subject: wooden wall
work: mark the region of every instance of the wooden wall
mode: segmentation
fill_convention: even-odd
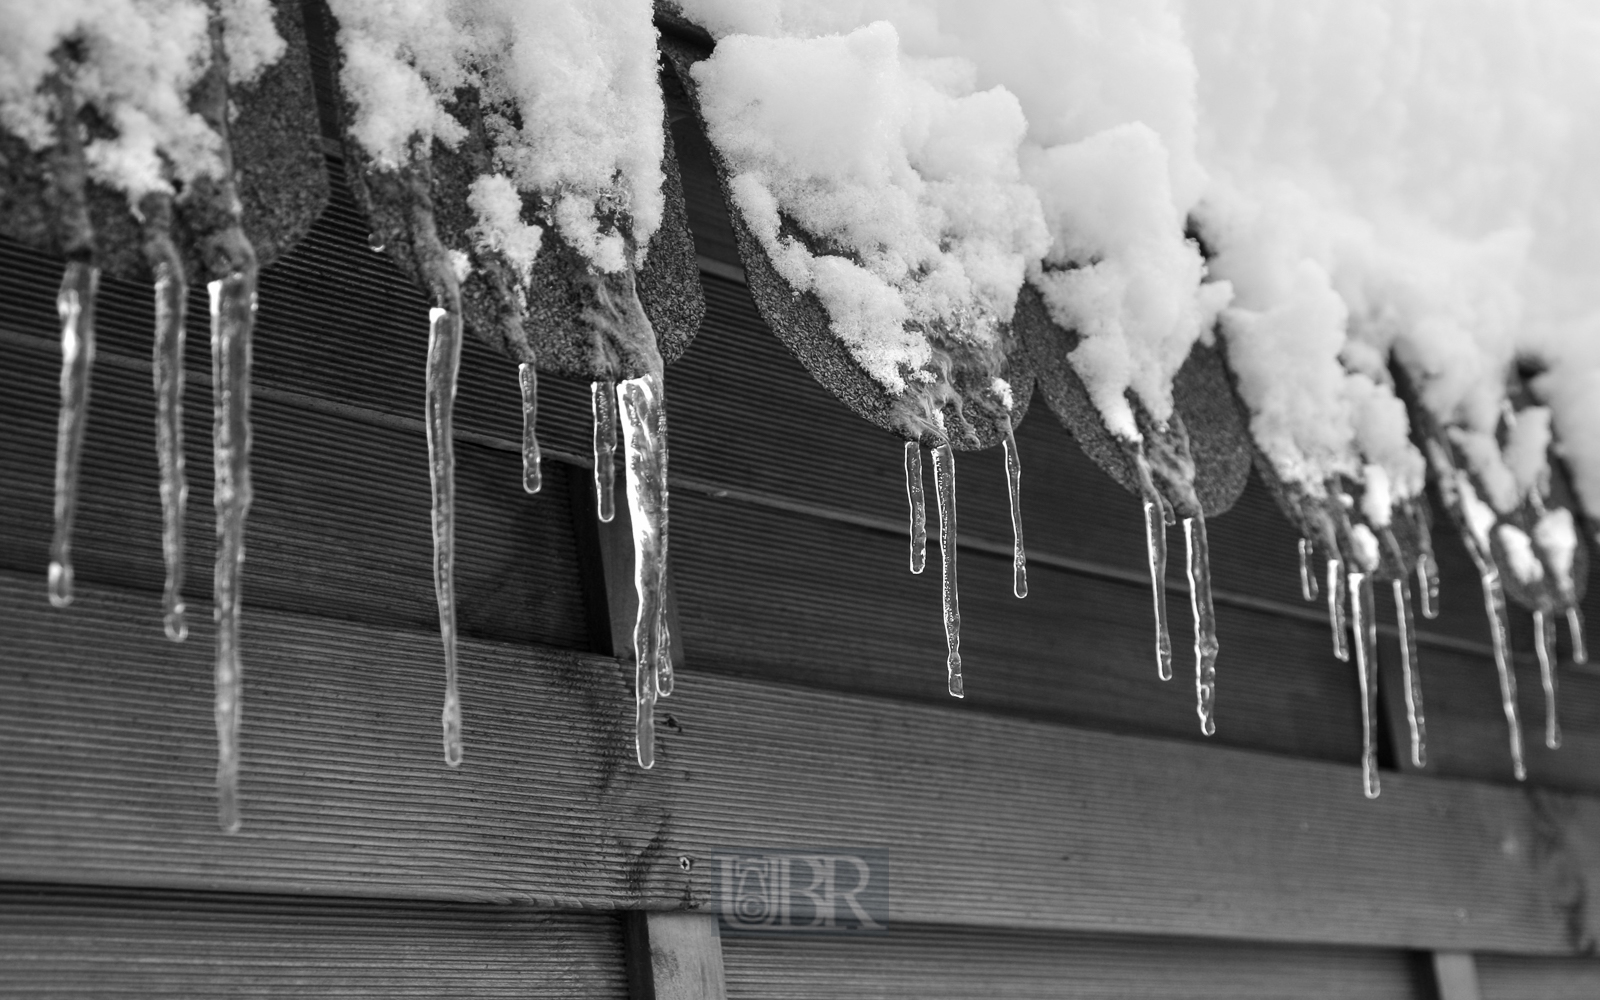
[[[1517,630],[1531,782],[1512,782],[1475,582],[1458,543],[1439,532],[1446,614],[1428,625],[1422,651],[1432,762],[1423,775],[1386,771],[1380,800],[1361,798],[1355,671],[1333,659],[1321,610],[1298,601],[1294,537],[1258,484],[1211,527],[1222,642],[1216,737],[1199,735],[1189,679],[1155,680],[1138,506],[1088,462],[1040,403],[1019,430],[1032,595],[1009,596],[1009,521],[998,453],[959,457],[966,700],[945,696],[937,575],[906,573],[899,443],[855,417],[810,379],[763,326],[742,286],[701,141],[685,120],[675,125],[709,299],[704,331],[668,378],[673,437],[672,570],[685,666],[677,694],[661,705],[658,767],[633,767],[628,674],[613,653],[598,533],[588,516],[587,387],[545,378],[540,422],[548,459],[543,493],[520,492],[515,369],[469,342],[458,409],[465,766],[446,770],[437,744],[441,670],[429,567],[428,488],[421,414],[425,303],[368,244],[345,191],[309,239],[263,278],[257,347],[256,478],[247,567],[243,833],[216,833],[211,801],[209,373],[203,299],[191,301],[188,416],[191,639],[180,646],[163,639],[146,291],[106,281],[77,547],[81,598],[67,611],[45,602],[56,393],[53,293],[60,263],[0,243],[0,823],[0,979],[20,993],[610,995],[624,991],[620,910],[704,907],[716,888],[709,857],[718,847],[885,849],[891,865],[890,933],[856,938],[725,938],[729,996],[1432,996],[1429,949],[1477,951],[1484,997],[1594,995],[1593,951],[1600,843],[1600,674],[1562,669],[1563,750],[1539,747],[1541,708],[1525,622]],[[1180,569],[1172,566],[1174,645],[1190,643]]]

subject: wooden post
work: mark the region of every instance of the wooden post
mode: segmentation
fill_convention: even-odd
[[[1435,982],[1439,1000],[1482,1000],[1473,954],[1466,952],[1450,952],[1436,951],[1432,955]]]
[[[627,915],[626,942],[631,1000],[727,1000],[718,921],[716,914],[681,912],[634,912]]]

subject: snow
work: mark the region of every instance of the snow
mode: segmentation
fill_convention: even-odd
[[[1544,568],[1534,549],[1532,540],[1526,532],[1512,524],[1500,524],[1496,532],[1513,573],[1522,584],[1533,585],[1544,579]]]
[[[1563,594],[1571,594],[1574,586],[1573,575],[1578,538],[1572,513],[1565,508],[1557,508],[1548,511],[1535,523],[1533,537],[1539,552],[1544,554]]]
[[[524,287],[530,282],[532,268],[543,238],[543,228],[527,223],[521,217],[522,197],[509,177],[499,174],[476,177],[470,189],[467,203],[479,219],[475,238],[480,248],[500,252],[516,270]]]
[[[70,0],[42,5],[6,0],[0,4],[0,124],[40,151],[54,143],[50,100],[42,88],[55,68],[54,54],[65,41],[77,42],[83,57],[66,70],[76,98],[111,124],[114,135],[93,138],[84,151],[93,177],[128,194],[132,203],[146,193],[172,190],[172,180],[186,182],[220,171],[220,139],[188,105],[188,92],[203,75],[211,59],[207,6],[197,0]],[[229,54],[239,60],[232,68],[234,80],[249,80],[283,52],[283,43],[272,26],[270,9],[259,0],[238,0],[224,8]]]
[[[958,61],[914,58],[903,54],[895,27],[881,20],[846,33],[799,38],[734,35],[721,39],[713,55],[693,69],[709,134],[728,167],[735,204],[788,284],[815,293],[828,311],[833,329],[866,371],[892,393],[903,393],[909,382],[934,383],[935,337],[983,350],[997,347],[999,325],[1010,317],[1028,263],[1043,254],[1047,239],[1037,197],[1022,181],[1016,154],[1026,124],[1015,98],[1004,89],[974,90],[972,68]],[[785,216],[816,241],[811,247],[779,230]]]
[[[431,149],[433,141],[454,149],[466,132],[449,108],[458,89],[472,85],[480,94],[497,170],[519,191],[542,196],[548,203],[546,223],[601,271],[614,272],[641,262],[665,210],[660,161],[664,142],[663,107],[657,76],[656,34],[649,0],[331,0],[345,59],[341,82],[356,111],[349,131],[378,166],[393,170]],[[504,212],[479,213],[479,235],[525,255],[532,243],[531,222],[520,229],[507,227]],[[505,200],[478,199],[487,211],[505,207]],[[616,223],[621,216],[629,220],[625,232]]]

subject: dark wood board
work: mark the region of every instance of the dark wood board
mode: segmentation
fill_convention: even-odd
[[[497,998],[626,1000],[619,920],[611,915],[537,912],[501,906],[302,899],[269,896],[81,890],[12,883],[0,887],[0,960],[6,994],[33,997],[250,997]]]
[[[727,935],[722,939],[731,1000],[808,1000],[815,997],[870,997],[879,1000],[964,1000],[974,997],[1008,1000],[1240,1000],[1293,997],[1308,1000],[1434,1000],[1419,962],[1405,952],[1251,944],[1183,939],[1077,934],[1026,933],[897,925],[884,934],[819,936],[793,934]]]
[[[1535,959],[1500,955],[1486,954],[1475,957],[1482,1000],[1591,1000],[1600,994],[1600,962],[1592,957],[1577,959]]]
[[[1361,798],[1352,768],[1192,744],[1110,735],[947,707],[936,708],[685,671],[660,713],[658,766],[646,773],[631,765],[631,697],[616,661],[473,640],[462,643],[467,762],[458,772],[443,767],[438,746],[439,662],[431,636],[262,611],[248,618],[241,835],[217,834],[212,810],[209,627],[179,646],[166,642],[142,599],[89,587],[71,611],[50,609],[34,579],[6,578],[0,599],[0,823],[0,879],[524,903],[559,908],[674,908],[710,902],[718,847],[818,850],[822,845],[888,848],[891,858],[891,922],[1192,935],[1262,940],[1558,954],[1593,946],[1600,873],[1600,801],[1395,774],[1377,802]]]

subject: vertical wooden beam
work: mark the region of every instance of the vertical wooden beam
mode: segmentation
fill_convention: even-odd
[[[1482,1000],[1473,954],[1465,952],[1445,952],[1439,951],[1432,954],[1435,983],[1439,1000]]]
[[[631,1000],[727,1000],[718,919],[714,914],[682,912],[635,912],[627,915],[628,970]]]

